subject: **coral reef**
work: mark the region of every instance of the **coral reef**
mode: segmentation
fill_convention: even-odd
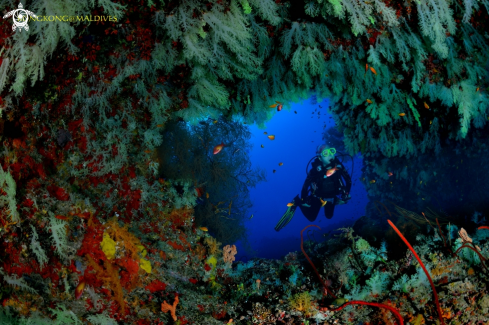
[[[487,29],[488,1],[320,1],[254,0],[122,1],[34,0],[22,7],[11,1],[0,2],[0,8],[6,17],[0,21],[0,324],[177,324],[358,323],[431,322],[440,321],[452,324],[475,323],[488,317],[486,260],[489,252],[484,205],[487,194],[487,173],[481,173],[476,187],[467,181],[487,163],[487,117],[489,81]],[[362,153],[366,159],[363,178],[371,199],[386,206],[370,206],[365,217],[386,228],[386,213],[399,230],[388,229],[384,240],[370,238],[347,227],[324,243],[303,242],[302,254],[289,254],[286,260],[232,261],[228,245],[245,237],[244,217],[250,206],[248,187],[266,179],[264,174],[251,168],[246,151],[250,134],[246,125],[256,123],[261,127],[283,108],[309,95],[312,90],[318,102],[329,97],[333,116],[348,154]],[[446,220],[426,214],[426,223],[418,214],[426,211],[424,202],[437,203],[436,214],[447,208]],[[399,233],[414,247],[407,251]],[[39,18],[24,21],[27,10]],[[393,210],[393,204],[416,212]],[[220,143],[223,147],[215,155],[212,149]],[[475,210],[480,213],[462,221]]]

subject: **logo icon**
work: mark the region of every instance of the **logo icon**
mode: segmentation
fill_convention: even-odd
[[[27,24],[30,16],[37,18],[35,14],[30,11],[23,9],[23,7],[21,3],[19,3],[18,9],[13,10],[7,13],[3,18],[7,18],[11,16],[13,17],[13,23],[14,23],[12,28],[14,32],[18,27],[20,32],[24,27],[27,32],[29,28]]]

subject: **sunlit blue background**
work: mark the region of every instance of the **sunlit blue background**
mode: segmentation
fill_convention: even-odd
[[[278,232],[273,229],[287,209],[286,204],[292,200],[300,192],[306,176],[306,167],[310,159],[314,157],[316,147],[324,142],[322,138],[325,130],[335,126],[334,121],[328,113],[329,104],[327,100],[316,104],[307,99],[301,103],[292,104],[290,110],[283,109],[279,112],[267,123],[265,129],[260,129],[255,125],[251,126],[253,148],[250,154],[252,165],[266,170],[267,182],[259,183],[256,188],[250,188],[251,200],[254,205],[251,211],[253,218],[248,221],[249,239],[252,247],[256,252],[256,256],[246,255],[241,245],[237,243],[238,252],[237,259],[245,261],[250,258],[256,257],[267,258],[280,258],[292,251],[300,251],[300,232],[306,226],[312,224],[318,225],[322,229],[314,232],[314,240],[321,241],[325,238],[323,234],[335,229],[349,225],[366,213],[365,209],[367,202],[367,193],[362,183],[358,181],[361,174],[362,160],[360,155],[355,156],[352,180],[351,199],[348,204],[335,206],[334,218],[327,220],[322,209],[314,222],[309,222],[297,207],[293,220],[284,228]],[[352,161],[349,156],[339,157],[350,174],[352,173]],[[275,140],[268,139],[267,135],[275,135]],[[279,166],[279,162],[283,162],[283,166]],[[312,227],[308,229],[317,229]]]

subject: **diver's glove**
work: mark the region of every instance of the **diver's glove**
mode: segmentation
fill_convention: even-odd
[[[341,200],[345,202],[346,204],[351,198],[351,197],[348,193],[343,195],[342,194]]]

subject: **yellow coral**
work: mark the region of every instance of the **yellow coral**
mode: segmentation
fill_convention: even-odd
[[[140,251],[142,256],[145,257],[147,255],[147,251],[144,246],[140,245],[136,245],[136,246]]]
[[[206,263],[213,266],[213,270],[216,267],[217,263],[217,261],[216,257],[215,257],[211,255],[206,261]]]
[[[308,318],[311,315],[312,311],[312,306],[311,297],[308,291],[300,293],[299,293],[290,298],[289,303],[291,308],[301,312],[305,314]]]
[[[113,258],[114,258],[116,251],[116,242],[110,238],[109,234],[105,232],[104,231],[103,238],[103,239],[100,245],[102,250],[106,256],[109,260]]]
[[[126,251],[127,256],[137,261],[139,261],[140,258],[138,253],[142,250],[136,246],[142,246],[140,240],[134,235],[128,231],[128,224],[124,225],[124,227],[120,227],[116,218],[113,218],[107,222],[105,232],[114,240],[122,245]]]
[[[150,261],[146,260],[142,258],[140,260],[140,265],[139,263],[140,268],[144,270],[148,273],[151,273],[151,269],[152,270]]]
[[[204,239],[205,244],[208,246],[208,251],[210,255],[217,255],[220,253],[219,249],[219,245],[220,247],[221,243],[217,242],[215,238],[210,236]]]

